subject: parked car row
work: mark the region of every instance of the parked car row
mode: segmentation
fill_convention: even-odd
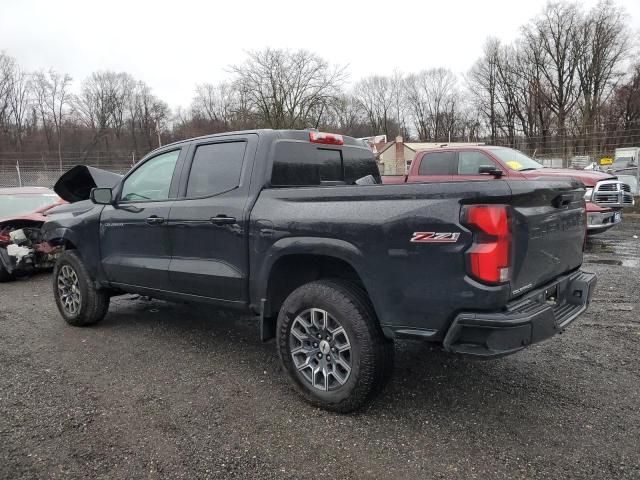
[[[412,162],[408,174],[403,176],[392,176],[382,177],[385,183],[404,183],[486,181],[498,179],[514,181],[557,178],[573,178],[583,183],[586,188],[585,196],[587,216],[587,227],[590,234],[603,232],[621,222],[623,208],[634,206],[634,198],[629,184],[619,180],[615,175],[599,171],[546,168],[541,164],[519,151],[510,148],[490,146],[452,146],[418,152]]]

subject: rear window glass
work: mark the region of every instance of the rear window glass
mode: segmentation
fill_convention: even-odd
[[[451,173],[452,165],[455,160],[455,152],[435,152],[433,153],[428,153],[424,155],[421,161],[419,169],[419,175],[450,175]]]
[[[380,175],[372,153],[364,148],[346,146],[342,148],[323,148],[316,145],[304,142],[292,142],[284,141],[277,144],[274,153],[271,180],[271,186],[307,186],[322,185],[325,181],[327,185],[343,184],[352,185],[357,180],[371,174],[380,184]]]
[[[320,181],[343,181],[343,164],[341,150],[318,149],[317,153],[320,169]]]

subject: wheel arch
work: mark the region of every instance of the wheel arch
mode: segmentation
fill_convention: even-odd
[[[252,303],[261,305],[260,312],[264,317],[273,317],[277,314],[285,298],[294,290],[305,283],[323,278],[343,278],[354,282],[364,290],[375,309],[375,303],[369,294],[363,253],[354,245],[344,240],[309,237],[284,238],[273,244],[272,248],[263,256],[263,263],[253,289]]]
[[[77,250],[78,241],[76,233],[71,229],[63,227],[58,227],[54,229],[46,231],[42,239],[53,246],[62,246],[66,249],[72,249]]]

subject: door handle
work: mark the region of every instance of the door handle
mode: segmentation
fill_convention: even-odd
[[[231,217],[224,215],[221,214],[210,218],[210,222],[215,225],[221,225],[234,224],[236,223],[236,219],[235,217]]]
[[[164,223],[165,219],[163,217],[159,217],[154,215],[146,218],[146,223],[150,225],[158,225]]]

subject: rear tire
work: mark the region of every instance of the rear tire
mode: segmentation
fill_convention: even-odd
[[[358,286],[351,282],[340,280],[319,280],[301,286],[288,296],[279,313],[276,332],[279,357],[294,386],[310,404],[329,410],[344,413],[358,409],[373,398],[383,387],[393,368],[393,343],[384,337],[372,306],[365,292]]]
[[[95,324],[104,318],[108,310],[110,298],[107,292],[96,289],[86,267],[77,253],[71,249],[62,253],[56,263],[53,273],[53,291],[58,309],[67,323],[74,326],[86,326]]]

